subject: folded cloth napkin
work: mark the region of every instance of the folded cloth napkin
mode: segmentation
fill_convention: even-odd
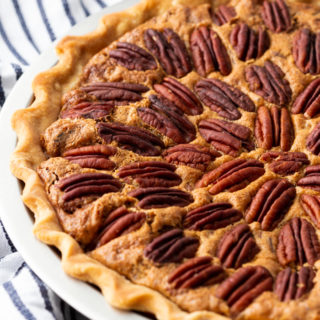
[[[23,72],[51,42],[65,35],[74,24],[93,13],[122,0],[0,0],[0,109],[10,91]],[[69,306],[49,289],[28,266],[14,246],[0,220],[0,293],[1,319],[8,320],[18,320],[23,319],[36,320],[57,319],[55,320],[72,319],[88,319]]]

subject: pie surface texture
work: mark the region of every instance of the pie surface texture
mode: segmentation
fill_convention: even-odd
[[[63,269],[71,276],[97,285],[110,303],[116,307],[152,313],[159,319],[320,319],[320,160],[320,9],[316,3],[273,1],[232,1],[224,5],[195,0],[165,1],[146,0],[126,11],[104,17],[96,31],[82,37],[66,37],[57,46],[59,61],[55,67],[37,76],[33,83],[35,100],[30,107],[15,113],[12,123],[19,139],[11,161],[11,168],[15,176],[24,181],[23,201],[35,214],[35,235],[42,241],[58,248],[61,252]]]

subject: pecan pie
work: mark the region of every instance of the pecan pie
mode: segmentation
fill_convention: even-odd
[[[285,0],[233,0],[223,4],[206,0],[145,0],[127,11],[106,16],[96,31],[86,36],[65,38],[58,45],[59,63],[51,69],[37,76],[34,82],[35,101],[28,109],[17,111],[12,120],[19,139],[11,164],[13,173],[26,183],[22,199],[35,214],[35,234],[42,241],[55,246],[61,251],[63,267],[69,275],[97,285],[111,304],[117,307],[150,313],[163,320],[256,319],[320,319],[320,117],[320,8],[314,0],[307,3]]]

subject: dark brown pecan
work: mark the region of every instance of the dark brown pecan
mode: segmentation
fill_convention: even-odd
[[[294,114],[304,113],[305,117],[311,118],[319,114],[320,112],[320,78],[313,80],[305,89],[296,99],[292,107],[291,112]],[[320,50],[320,43],[319,45],[319,52]]]
[[[201,286],[212,285],[219,282],[225,278],[225,273],[222,267],[217,265],[212,265],[212,258],[208,256],[194,258],[186,262],[174,270],[169,276],[168,281],[175,289],[184,289],[195,288]]]
[[[192,54],[193,62],[196,70],[200,75],[204,77],[208,74],[214,71],[219,71],[223,75],[227,75],[232,71],[231,62],[228,53],[223,43],[217,33],[208,27],[206,26],[201,26],[193,31],[191,35],[190,42],[190,47]]]
[[[295,187],[291,183],[285,179],[273,179],[264,183],[258,190],[245,214],[245,220],[249,223],[256,221],[261,222],[261,229],[266,231],[271,230],[277,225],[289,209],[295,197],[296,193]]]
[[[193,197],[188,193],[184,191],[177,189],[168,188],[162,187],[152,187],[148,188],[140,188],[128,193],[129,196],[134,197],[140,200],[138,204],[139,207],[144,209],[159,208],[163,208],[173,206],[177,206],[182,207],[187,206],[194,201]]]
[[[192,258],[194,257],[199,245],[199,239],[192,237],[185,237],[182,230],[178,229],[174,229],[164,233],[157,237],[150,243],[146,247],[144,251],[144,255],[150,260],[157,263],[176,262],[181,262],[185,258]]]
[[[303,208],[305,211],[309,216],[314,224],[320,229],[320,196],[310,195],[306,194],[302,194],[300,198],[300,203]]]
[[[293,41],[293,55],[295,62],[296,66],[300,69],[300,71],[304,73],[319,74],[320,72],[320,32],[314,33],[308,28],[301,28],[295,35]]]
[[[316,155],[319,155],[320,153],[320,122],[316,124],[316,125],[311,132],[308,137],[306,141],[306,146],[309,151]]]
[[[183,224],[185,228],[192,230],[214,230],[225,227],[238,221],[242,218],[242,213],[238,210],[234,209],[231,204],[222,202],[220,203],[213,203],[202,206],[191,211],[186,214]]]
[[[128,211],[126,207],[122,206],[115,210],[110,213],[105,221],[104,221],[102,230],[98,236],[95,242],[95,247],[99,247],[118,237],[139,229],[143,224],[146,218],[145,213],[141,212],[132,212]]]
[[[298,181],[296,185],[300,186],[304,188],[311,189],[318,191],[320,191],[320,165],[311,165],[313,166],[308,166],[305,170],[305,176]]]
[[[247,262],[253,259],[253,258],[260,250],[256,243],[249,227],[247,224],[239,224],[226,233],[220,240],[218,246],[216,254],[219,259],[224,267],[229,268],[238,268],[242,266],[242,264]]]
[[[238,58],[243,61],[246,61],[251,59],[255,59],[261,57],[264,53],[270,46],[270,39],[267,32],[263,29],[260,26],[257,32],[244,23],[240,23],[235,26],[231,32],[230,36],[230,40],[231,44],[235,50]]]
[[[151,187],[171,187],[179,185],[182,181],[179,175],[174,172],[177,168],[173,165],[163,162],[157,161],[145,161],[143,162],[138,162],[122,167],[118,172],[119,177],[124,179],[127,183],[134,179],[138,183],[140,187],[146,188]]]
[[[261,14],[265,24],[272,31],[278,33],[284,31],[288,31],[291,27],[291,18],[289,10],[284,0],[277,0],[270,2],[266,0],[263,3]]]
[[[220,26],[230,21],[230,20],[236,16],[236,12],[233,6],[220,5],[213,13],[212,15],[212,19],[214,23]]]
[[[164,70],[168,75],[172,75],[178,78],[182,77],[192,70],[192,68],[189,56],[185,44],[178,35],[173,30],[168,28],[164,28],[162,32],[158,30],[152,29],[147,29],[143,35],[145,44],[148,49],[158,60],[160,64]]]
[[[164,135],[170,138],[177,143],[184,143],[189,142],[195,139],[196,133],[195,127],[183,113],[180,109],[175,106],[171,101],[161,96],[154,95],[150,95],[149,98],[151,104],[149,108],[142,107],[137,109],[139,117],[147,124],[155,128]]]
[[[315,262],[320,259],[320,244],[314,228],[311,223],[306,220],[301,218],[295,217],[288,222],[281,230],[279,234],[277,250],[277,256],[279,261],[281,265],[285,266],[291,263],[296,263],[302,265],[306,262],[311,265],[314,265]]]
[[[209,143],[217,150],[235,157],[244,150],[250,151],[254,149],[254,145],[251,141],[251,131],[247,127],[234,123],[228,122],[223,120],[215,119],[208,119],[206,120],[201,120],[199,123],[199,131],[203,138]]]
[[[126,42],[118,42],[116,48],[116,49],[110,51],[109,56],[122,66],[130,70],[134,70],[143,71],[155,69],[157,68],[157,64],[155,60],[152,55],[142,48],[134,44]]]
[[[201,100],[205,105],[209,106],[211,110],[215,111],[220,116],[230,120],[235,120],[240,118],[242,114],[238,111],[238,107],[246,111],[252,112],[255,111],[255,105],[248,96],[238,89],[220,80],[216,79],[203,79],[198,81],[195,87],[195,89]]]
[[[203,113],[203,108],[200,102],[194,93],[188,88],[175,79],[166,76],[161,84],[155,84],[154,89],[158,94],[171,101],[177,107],[183,112],[189,115],[197,115]]]
[[[289,104],[291,100],[292,93],[289,82],[284,78],[285,74],[283,72],[280,67],[270,61],[265,61],[264,67],[255,65],[251,65],[245,68],[245,72],[246,80],[249,84],[250,90],[263,97],[267,101],[281,106]]]
[[[85,196],[90,196],[95,195],[100,196],[106,193],[113,192],[118,192],[121,188],[121,183],[116,179],[112,176],[108,174],[98,173],[81,173],[77,174],[74,174],[65,178],[64,178],[57,183],[57,187],[64,193],[61,200],[68,201],[73,200],[73,199]]]
[[[312,289],[314,285],[313,281],[315,274],[311,267],[303,267],[297,272],[293,271],[288,267],[281,271],[277,276],[275,283],[274,291],[280,300],[286,302],[292,300],[298,299],[308,292]]]
[[[109,160],[109,156],[113,155],[118,151],[115,147],[103,145],[94,145],[90,146],[86,146],[73,149],[65,151],[62,156],[71,162],[79,164],[82,168],[91,168],[105,170],[111,170],[115,167],[115,163],[113,161]]]
[[[260,160],[270,163],[269,165],[269,169],[277,174],[284,176],[291,175],[298,171],[305,165],[310,163],[305,153],[301,152],[283,152],[271,151],[263,154],[260,158]]]
[[[164,148],[164,144],[159,138],[148,131],[137,127],[128,126],[118,123],[109,123],[101,122],[97,124],[97,126],[99,135],[108,143],[112,141],[116,141],[118,143],[119,147],[124,149],[129,150],[144,156],[157,156],[161,154],[161,148]]]
[[[255,135],[257,142],[258,146],[264,149],[270,149],[274,146],[280,146],[282,151],[286,151],[290,150],[292,144],[294,139],[294,130],[289,111],[285,108],[280,109],[275,106],[272,106],[270,111],[266,106],[262,106],[258,108],[257,116],[255,123]]]
[[[226,301],[230,308],[231,314],[236,314],[244,310],[247,306],[251,304],[255,298],[256,298],[265,291],[271,291],[273,284],[273,279],[269,271],[265,268],[261,266],[251,266],[247,267],[244,267],[240,269],[233,274],[228,278],[217,288],[216,293],[217,297]]]
[[[215,160],[215,158],[220,156],[219,153],[206,147],[200,145],[194,144],[180,144],[170,148],[166,150],[163,154],[165,160],[171,163],[178,165],[183,165],[191,167],[203,171],[206,169],[210,162]]]
[[[202,179],[197,182],[196,187],[205,187],[210,184],[212,185],[209,191],[213,195],[223,191],[233,192],[244,188],[253,181],[262,176],[265,172],[264,168],[262,163],[257,160],[251,159],[236,159],[224,163],[215,169],[209,172],[202,177]]]

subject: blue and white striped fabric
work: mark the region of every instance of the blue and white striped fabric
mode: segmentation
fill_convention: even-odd
[[[0,0],[0,110],[7,96],[14,85],[23,72],[51,42],[66,34],[70,27],[87,16],[107,6],[117,3],[122,0]],[[22,319],[35,320],[65,320],[71,319],[82,320],[87,319],[69,306],[52,292],[36,275],[28,266],[14,246],[0,220],[0,293],[1,319],[8,320],[18,320]]]

